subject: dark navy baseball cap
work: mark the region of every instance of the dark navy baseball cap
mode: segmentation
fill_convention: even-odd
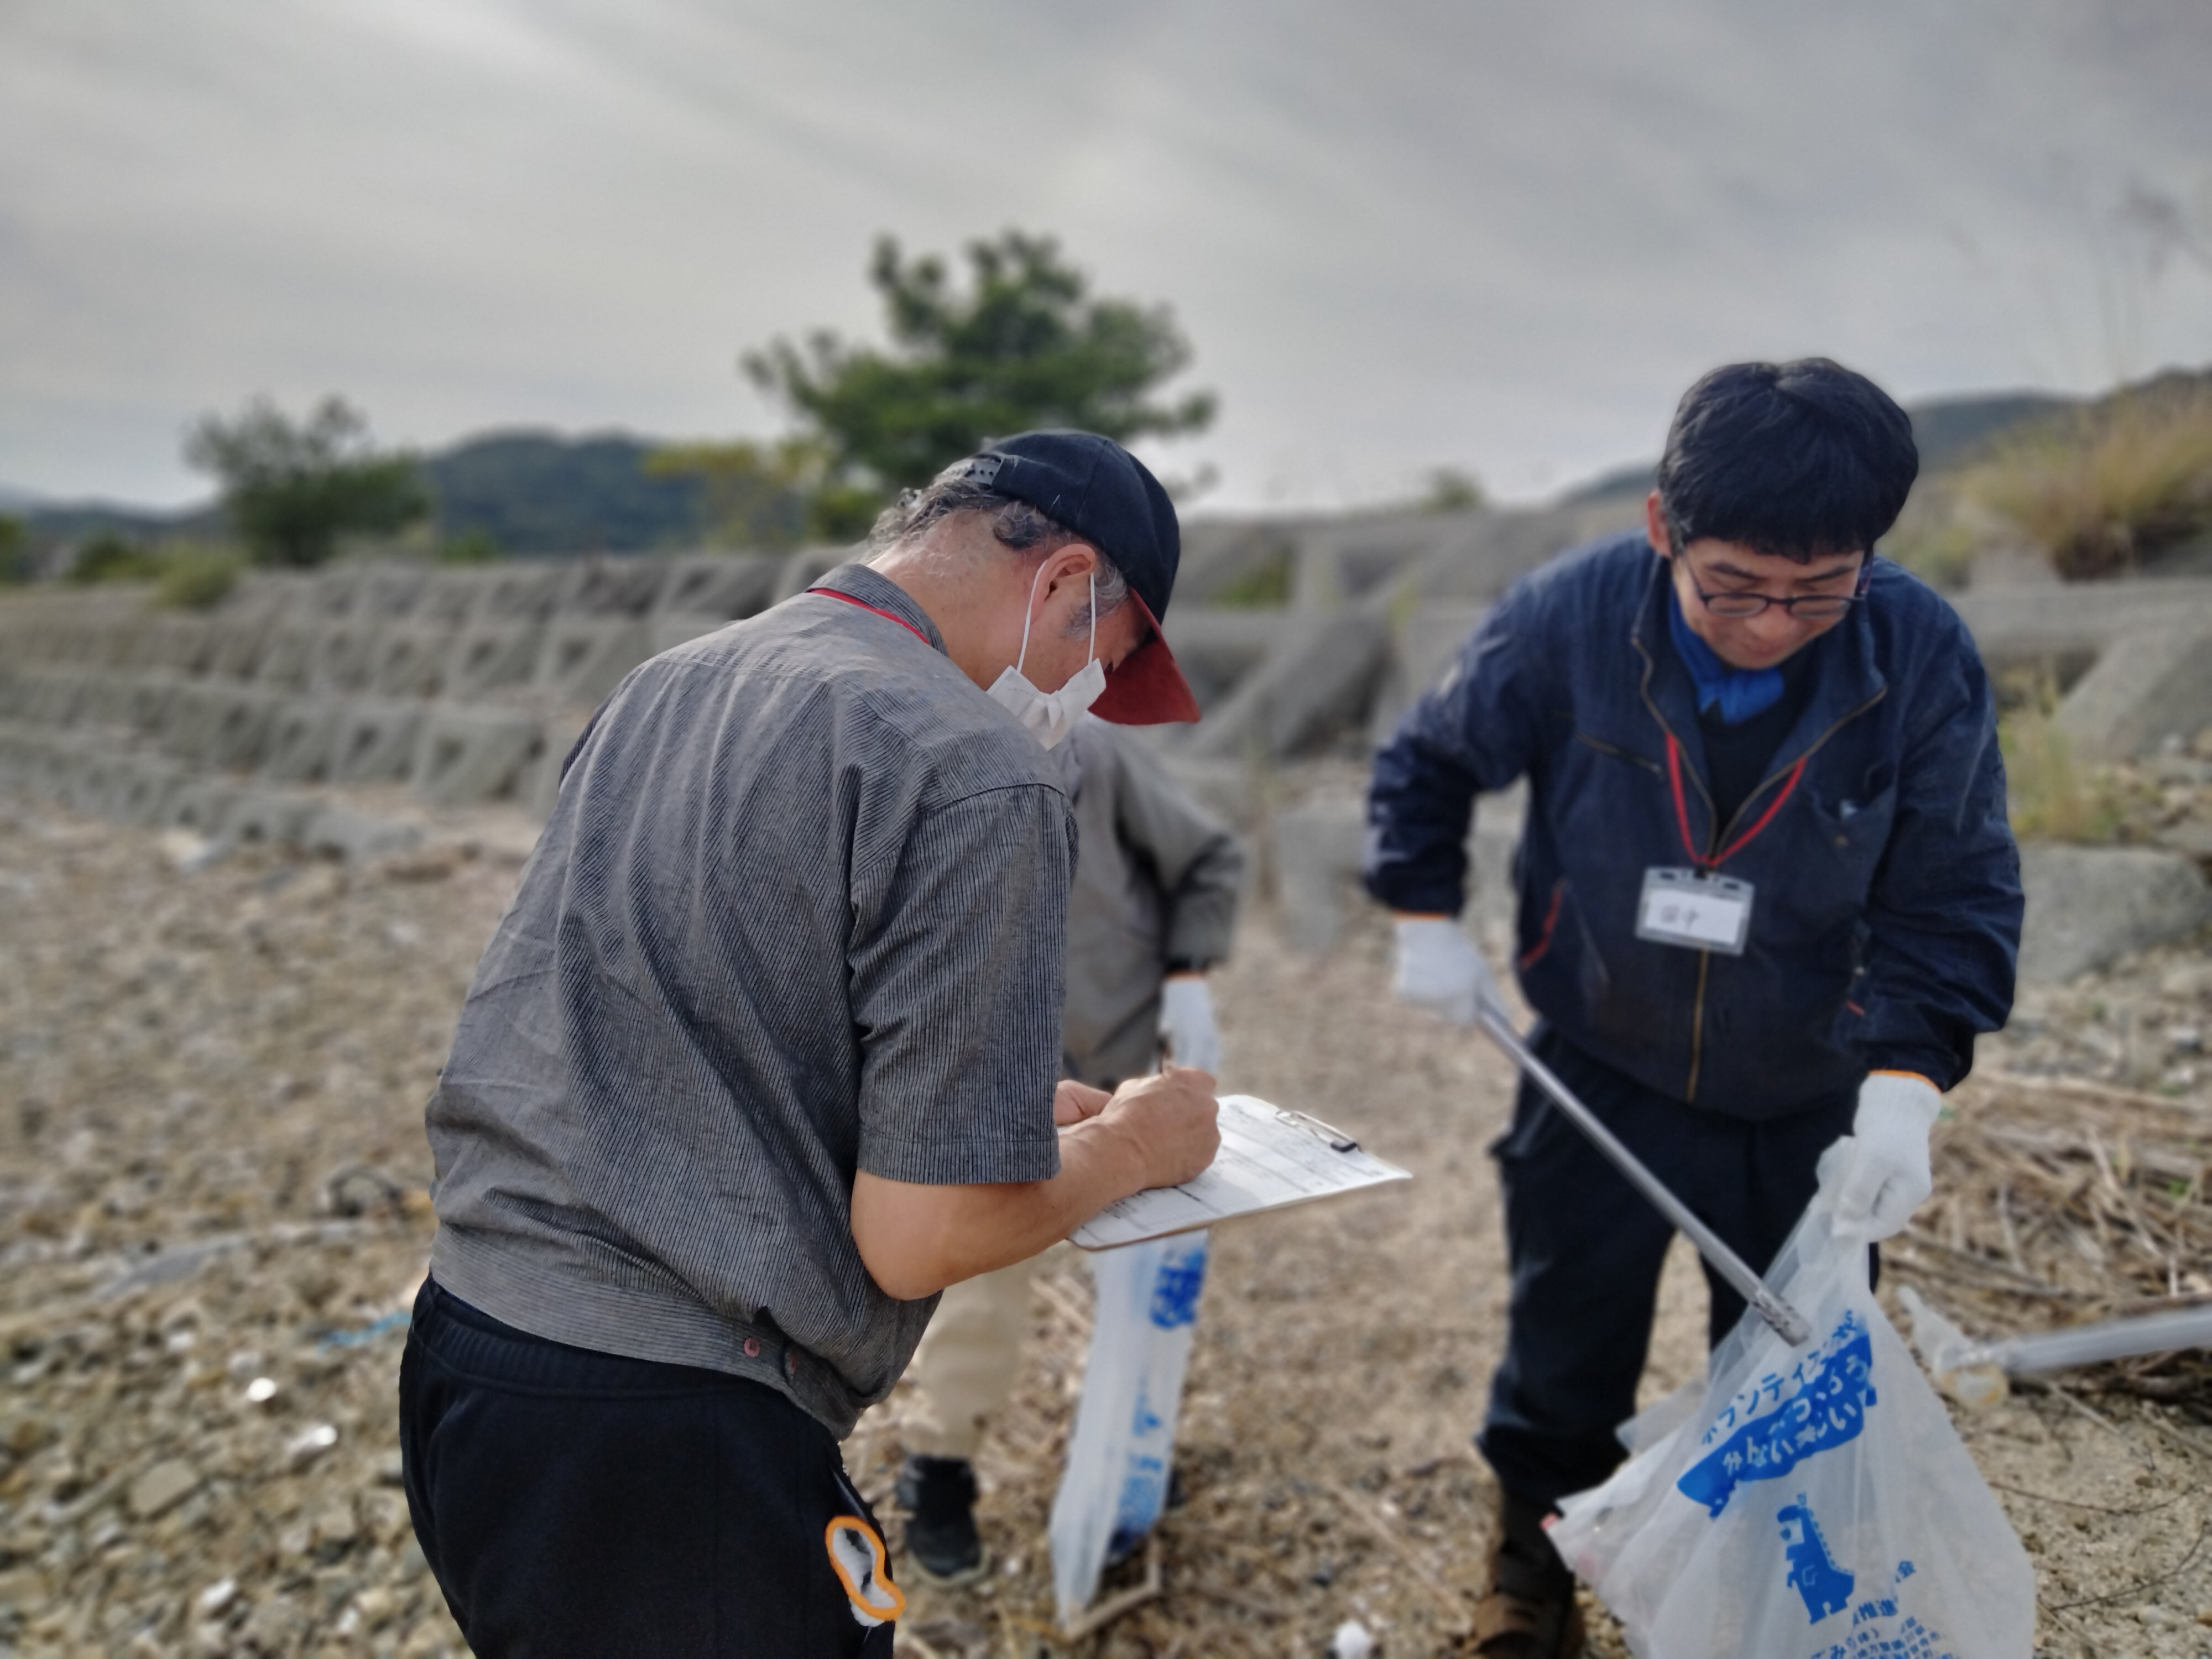
[[[1151,628],[1149,636],[1108,675],[1106,688],[1092,711],[1115,723],[1139,725],[1197,720],[1200,710],[1160,630],[1179,567],[1180,536],[1176,513],[1165,490],[1144,465],[1118,444],[1097,434],[1045,428],[998,441],[939,476],[969,478],[994,491],[1030,503],[1091,544],[1121,571]]]

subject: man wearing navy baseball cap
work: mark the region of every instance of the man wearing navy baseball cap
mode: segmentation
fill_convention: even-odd
[[[867,555],[775,609],[666,653],[635,670],[597,714],[568,762],[552,815],[477,972],[428,1116],[441,1227],[401,1370],[404,1483],[418,1539],[464,1633],[478,1655],[886,1655],[902,1603],[874,1516],[845,1474],[836,1443],[899,1378],[945,1286],[1032,1255],[1123,1195],[1194,1176],[1218,1146],[1212,1078],[1178,1066],[1107,1092],[1059,1079],[1073,824],[1051,748],[1086,708],[1124,724],[1195,719],[1197,708],[1160,632],[1180,559],[1176,513],[1155,478],[1120,446],[1091,434],[1043,430],[993,443],[885,513]]]

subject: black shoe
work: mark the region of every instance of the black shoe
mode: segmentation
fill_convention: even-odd
[[[963,1583],[981,1576],[986,1564],[985,1553],[972,1512],[978,1489],[972,1466],[966,1459],[908,1456],[896,1486],[896,1495],[909,1516],[905,1534],[907,1553],[927,1577],[947,1583]]]
[[[1551,1506],[1503,1494],[1486,1589],[1474,1613],[1474,1653],[1485,1659],[1564,1659],[1580,1651],[1584,1636],[1576,1598],[1574,1577],[1553,1547],[1543,1524]]]

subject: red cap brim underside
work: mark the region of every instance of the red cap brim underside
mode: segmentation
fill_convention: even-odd
[[[1200,718],[1200,708],[1169,648],[1156,618],[1139,596],[1132,591],[1129,596],[1152,628],[1147,641],[1108,673],[1106,688],[1091,710],[1101,718],[1117,724],[1140,725],[1197,721]]]

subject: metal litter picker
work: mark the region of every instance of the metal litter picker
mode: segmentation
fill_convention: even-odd
[[[1707,1262],[1725,1279],[1776,1333],[1794,1347],[1808,1342],[1814,1333],[1806,1319],[1786,1301],[1773,1292],[1746,1262],[1685,1205],[1608,1130],[1578,1097],[1532,1053],[1498,1006],[1479,999],[1477,1017],[1481,1028],[1521,1070],[1544,1091],[1571,1122],[1693,1244]]]

